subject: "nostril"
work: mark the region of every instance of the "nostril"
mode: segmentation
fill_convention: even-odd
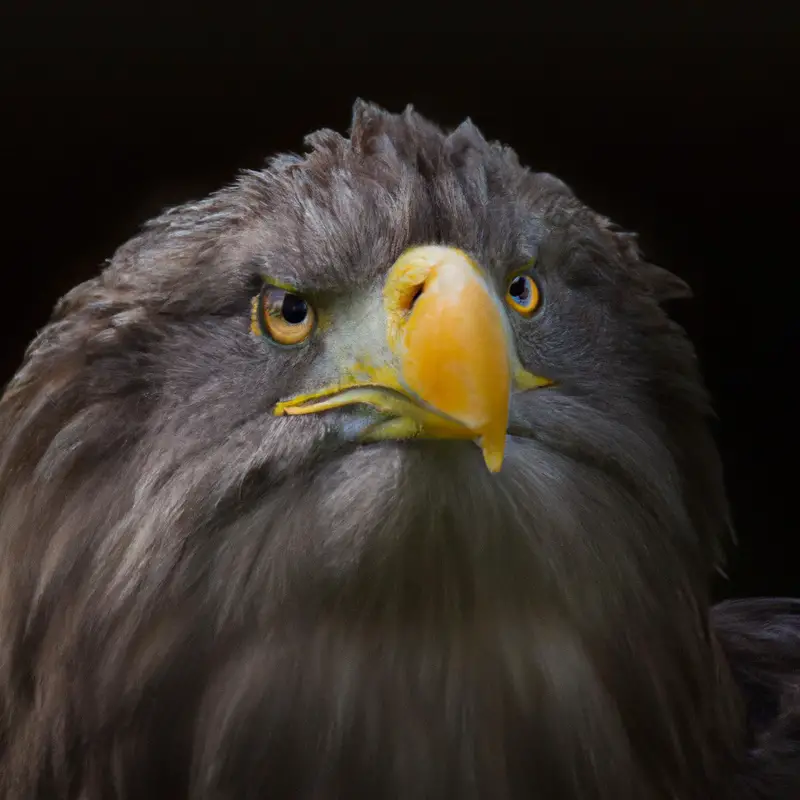
[[[424,288],[424,284],[419,284],[418,286],[414,287],[410,294],[408,302],[408,310],[411,311],[419,298],[423,292]]]

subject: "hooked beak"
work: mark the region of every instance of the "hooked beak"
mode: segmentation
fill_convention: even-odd
[[[388,357],[364,380],[346,380],[326,389],[298,396],[276,404],[275,415],[305,415],[361,403],[389,416],[363,432],[361,441],[414,438],[467,439],[478,442],[488,469],[497,473],[503,463],[511,392],[515,382],[521,389],[548,386],[552,382],[523,371],[516,358],[505,312],[477,265],[461,250],[439,246],[423,246],[405,252],[389,271],[383,291]]]

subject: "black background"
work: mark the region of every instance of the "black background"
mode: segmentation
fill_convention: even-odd
[[[720,419],[717,427],[739,536],[720,595],[800,594],[800,574],[792,557],[797,469],[798,267],[796,166],[797,130],[792,121],[800,92],[799,29],[787,18],[769,18],[753,2],[738,16],[732,4],[677,7],[639,27],[608,4],[531,7],[524,15],[454,7],[438,23],[403,6],[316,10],[269,7],[244,11],[219,3],[211,13],[177,5],[95,9],[83,2],[55,7],[5,7],[2,20],[3,68],[0,72],[4,163],[2,381],[16,370],[27,342],[45,322],[56,299],[74,284],[91,276],[140,223],[163,207],[203,195],[277,151],[302,151],[302,136],[318,127],[348,128],[352,101],[359,95],[398,112],[408,103],[447,127],[470,115],[487,136],[513,145],[527,165],[559,174],[589,204],[640,235],[646,254],[690,281],[697,298],[673,309],[697,346]]]

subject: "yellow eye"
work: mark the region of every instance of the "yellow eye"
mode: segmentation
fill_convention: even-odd
[[[509,306],[522,315],[529,316],[539,307],[541,300],[541,295],[538,286],[530,275],[524,273],[515,275],[510,281],[507,289],[506,300]]]
[[[265,285],[258,297],[254,298],[252,312],[251,329],[255,334],[268,336],[279,344],[292,345],[302,343],[313,331],[315,319],[314,310],[306,300],[297,294],[269,285]]]

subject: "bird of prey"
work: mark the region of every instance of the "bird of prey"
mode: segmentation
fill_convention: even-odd
[[[0,796],[5,800],[794,800],[800,799],[800,625],[797,604],[789,599],[734,601],[714,607],[708,586],[725,550],[730,524],[718,455],[707,426],[709,406],[692,346],[661,305],[689,293],[682,280],[643,259],[635,239],[583,204],[561,180],[522,166],[511,148],[486,140],[470,120],[447,132],[412,110],[395,115],[359,100],[348,137],[326,129],[308,136],[306,154],[279,156],[207,198],[164,212],[118,249],[102,273],[66,294],[32,344],[0,402]]]

